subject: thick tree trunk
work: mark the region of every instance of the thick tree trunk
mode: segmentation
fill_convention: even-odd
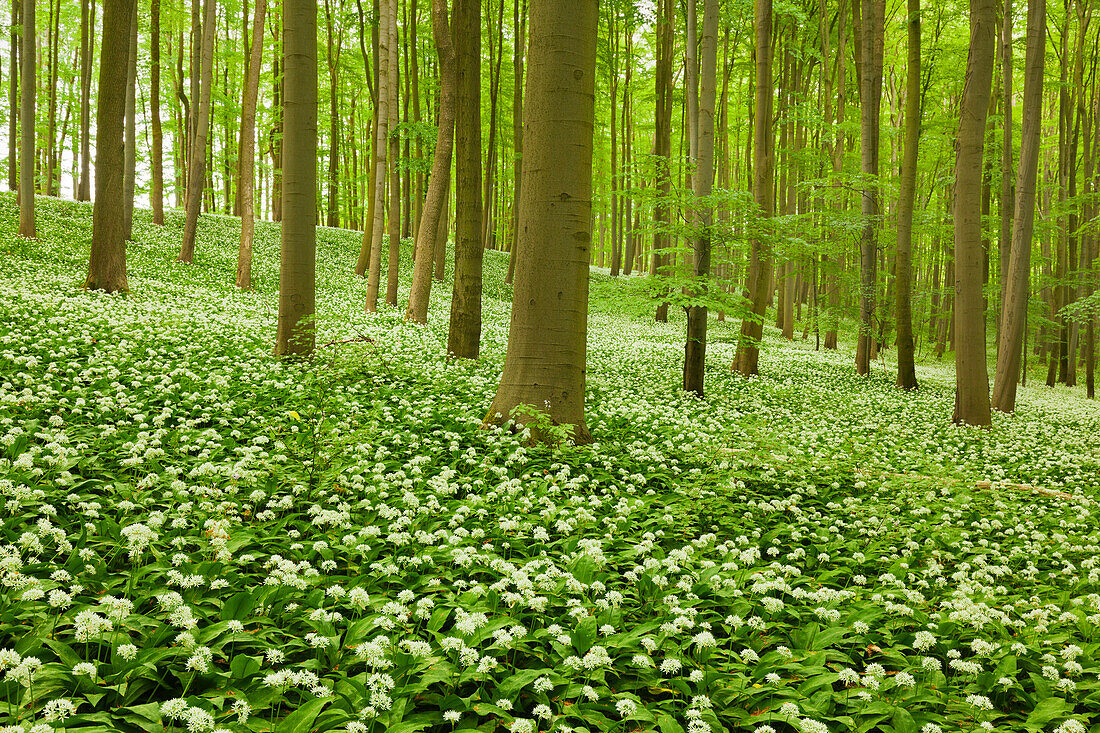
[[[878,178],[879,166],[880,109],[883,72],[883,44],[885,0],[861,0],[861,48],[862,66],[860,75],[861,105],[861,170],[866,179],[861,198],[861,210],[863,225],[860,247],[860,311],[856,357],[856,372],[861,375],[869,375],[871,361],[876,292],[877,234],[882,216]]]
[[[702,35],[700,45],[701,91],[698,103],[698,155],[696,172],[694,178],[694,194],[699,199],[706,199],[711,195],[714,176],[714,146],[716,93],[718,0],[704,0]],[[705,305],[693,305],[688,308],[683,383],[684,389],[702,397],[704,393],[704,381],[708,310]],[[696,281],[696,291],[701,293],[709,287],[712,249],[713,206],[707,203],[700,208],[697,224],[701,228],[695,239],[693,275]]]
[[[283,67],[285,72],[283,170],[283,215],[281,243],[279,311],[275,350],[276,357],[307,357],[312,355],[315,345],[315,285],[317,164],[317,0],[283,0]]]
[[[584,414],[589,261],[592,238],[591,194],[594,115],[597,0],[577,0],[568,4],[551,0],[531,0],[531,37],[524,132],[526,156],[518,243],[520,247],[507,352],[501,381],[485,421],[499,424],[513,417],[520,426],[537,419],[533,411],[545,412],[554,425],[570,425],[576,442],[590,441]],[[553,439],[546,435],[533,435],[536,440]]]
[[[123,134],[126,94],[126,70],[130,33],[136,0],[103,0],[103,34],[98,81],[96,128],[97,146],[92,239],[88,273],[85,284],[86,289],[125,293],[128,289],[126,270],[126,241],[123,229],[124,201],[124,143]]]
[[[769,218],[774,215],[774,136],[772,126],[772,94],[773,90],[772,67],[772,0],[755,0],[756,82],[754,116],[753,195],[762,217]],[[772,267],[770,248],[766,238],[758,237],[751,241],[750,288],[751,312],[743,319],[733,369],[747,378],[758,373],[759,350],[768,298],[771,289]]]
[[[134,4],[134,16],[130,25],[129,52],[128,58],[126,102],[125,138],[124,146],[125,158],[124,200],[125,204],[123,225],[125,236],[128,241],[132,239],[132,228],[136,171],[136,94],[137,72],[136,68],[138,15],[136,2]]]
[[[36,239],[35,202],[35,144],[36,140],[35,109],[36,87],[35,71],[37,55],[35,20],[35,1],[26,0],[23,4],[23,33],[21,43],[21,83],[20,130],[21,142],[19,195],[20,207],[19,232],[20,236]]]
[[[447,0],[432,0],[433,35],[439,60],[440,78],[440,100],[437,138],[431,176],[415,246],[414,271],[406,318],[417,323],[425,323],[427,318],[437,237],[441,219],[445,216],[444,209],[452,164],[456,107],[455,88],[456,84],[455,53],[449,25]]]
[[[191,150],[186,201],[186,218],[182,246],[177,260],[186,263],[192,263],[199,215],[206,180],[207,146],[210,123],[211,91],[213,68],[213,52],[216,17],[216,7],[213,0],[203,0],[202,40],[200,53],[201,65],[198,107]]]
[[[971,36],[966,78],[960,112],[953,213],[955,221],[955,324],[956,404],[953,419],[956,423],[987,427],[991,425],[982,286],[983,262],[982,235],[980,218],[983,150],[995,55],[995,0],[970,0]]]
[[[897,327],[898,361],[897,386],[909,390],[917,388],[911,306],[912,264],[912,224],[915,194],[919,142],[922,122],[921,107],[921,15],[920,0],[908,0],[908,50],[906,76],[905,135],[898,205],[897,240],[895,271],[897,294]]]
[[[456,163],[456,212],[455,265],[448,339],[448,353],[459,358],[477,358],[480,350],[483,242],[481,236],[482,213],[481,182],[480,59],[480,0],[454,0],[454,35],[456,39],[456,68],[457,72],[455,145]]]
[[[150,204],[151,204],[154,225],[163,225],[163,137],[160,113],[160,65],[161,61],[160,38],[160,0],[151,0],[151,90],[150,94],[151,130],[152,135]]]
[[[260,72],[262,63],[262,52],[266,14],[266,0],[255,0],[251,48],[249,52],[248,69],[242,101],[241,154],[238,162],[239,170],[241,209],[241,234],[236,279],[236,287],[249,290],[252,286],[251,280],[255,209],[253,188],[254,170],[256,113]]]

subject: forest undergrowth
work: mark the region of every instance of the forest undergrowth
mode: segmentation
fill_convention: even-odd
[[[943,364],[920,365],[921,391],[900,393],[886,364],[865,379],[854,376],[851,341],[832,355],[768,332],[759,379],[730,374],[736,323],[712,324],[705,401],[679,391],[684,317],[656,325],[638,291],[604,275],[592,276],[587,409],[593,445],[531,447],[521,434],[480,427],[504,359],[509,305],[505,255],[486,252],[483,357],[472,364],[445,358],[449,284],[436,284],[428,327],[405,323],[402,308],[364,315],[365,282],[351,273],[361,235],[325,228],[318,233],[318,357],[309,364],[280,364],[271,357],[277,308],[278,228],[258,224],[252,292],[233,288],[239,219],[204,216],[193,266],[175,262],[183,215],[172,211],[163,230],[138,210],[128,259],[131,293],[124,297],[82,292],[91,226],[91,206],[39,199],[39,241],[17,238],[14,197],[0,194],[0,490],[0,731],[83,731],[451,731],[825,731],[1100,731],[1100,544],[1097,540],[1100,410],[1074,390],[1027,387],[1014,416],[996,416],[992,432],[951,426],[952,374]],[[412,263],[404,261],[400,303],[404,303]]]

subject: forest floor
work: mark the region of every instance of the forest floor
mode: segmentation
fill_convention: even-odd
[[[271,358],[277,310],[278,228],[258,225],[252,292],[233,288],[239,220],[204,216],[193,266],[176,263],[183,216],[172,211],[163,230],[137,211],[127,297],[82,292],[91,223],[91,206],[39,199],[39,241],[20,240],[13,195],[0,195],[0,482],[4,513],[0,549],[0,726],[60,725],[84,733],[190,730],[277,731],[561,730],[773,731],[1100,730],[1100,507],[1100,408],[1071,389],[1025,388],[1016,415],[996,417],[992,432],[954,427],[951,366],[922,363],[915,394],[894,389],[892,365],[878,362],[870,379],[854,377],[850,342],[834,353],[814,351],[813,340],[785,343],[769,328],[758,379],[730,374],[736,323],[711,323],[706,400],[679,391],[684,319],[656,325],[640,286],[592,275],[587,410],[591,446],[529,447],[519,435],[479,427],[499,378],[508,331],[507,256],[486,252],[483,357],[474,363],[445,358],[449,285],[435,285],[428,327],[405,324],[402,308],[364,315],[365,282],[352,274],[360,234],[321,228],[318,237],[319,356],[311,365],[281,365]],[[400,304],[407,298],[410,263],[403,260]]]

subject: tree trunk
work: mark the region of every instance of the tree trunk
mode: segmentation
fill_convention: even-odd
[[[186,218],[182,246],[177,260],[190,264],[193,260],[198,220],[206,180],[207,146],[210,123],[211,91],[213,68],[213,54],[216,8],[213,0],[203,0],[203,11],[199,99],[190,158],[186,203]]]
[[[124,143],[123,134],[126,94],[126,69],[131,25],[137,0],[103,0],[103,31],[98,82],[96,128],[97,146],[92,241],[85,289],[125,293],[128,289],[126,270],[126,241],[123,229],[124,201]]]
[[[512,241],[509,248],[509,265],[505,283],[512,284],[514,280],[519,224],[519,208],[521,196],[523,141],[522,131],[523,116],[524,62],[526,50],[527,0],[514,0],[513,20],[515,32],[513,59],[514,82],[513,97],[513,145],[515,161],[514,165],[513,202],[513,222]]]
[[[282,183],[283,175],[283,117],[284,113],[283,92],[285,88],[283,58],[280,34],[280,21],[277,13],[272,21],[273,37],[273,111],[272,144],[271,149],[273,158],[272,187],[272,217],[274,222],[281,222],[283,209]]]
[[[898,361],[897,386],[908,391],[917,388],[911,306],[912,264],[912,222],[914,206],[919,142],[922,123],[921,76],[921,15],[920,0],[908,0],[908,52],[906,74],[905,135],[898,205],[897,242],[895,269],[897,296],[896,312],[897,324]]]
[[[701,88],[698,103],[698,155],[696,172],[694,178],[694,193],[697,199],[705,199],[711,196],[714,176],[714,146],[716,93],[718,0],[704,0],[702,35],[700,44]],[[705,305],[693,305],[688,308],[683,383],[684,389],[702,397],[704,393],[704,377],[708,310]],[[695,239],[693,272],[696,292],[703,293],[709,288],[714,211],[711,203],[705,203],[700,207],[697,224],[701,228]]]
[[[50,12],[48,34],[47,61],[49,70],[47,78],[47,126],[46,141],[45,190],[46,196],[56,196],[59,188],[58,158],[56,141],[58,89],[58,62],[60,42],[60,25],[61,5],[60,0],[50,0]]]
[[[390,171],[389,204],[389,248],[388,257],[386,303],[392,306],[397,306],[397,291],[399,280],[400,243],[402,231],[401,211],[402,207],[400,161],[400,137],[392,131],[397,131],[399,108],[399,54],[396,5],[390,18],[390,70],[391,74],[389,118],[389,167]]]
[[[427,319],[437,236],[441,218],[445,216],[444,209],[452,162],[454,137],[456,76],[454,48],[449,25],[447,0],[432,0],[433,35],[439,60],[440,78],[440,99],[438,129],[432,171],[415,247],[414,270],[406,318],[417,323],[425,323]]]
[[[440,220],[437,226],[435,243],[434,260],[434,271],[433,276],[436,281],[441,283],[445,282],[446,247],[449,231],[451,207],[451,194],[452,184],[450,174],[445,179],[445,189],[444,200]]]
[[[956,404],[953,419],[956,423],[988,427],[991,423],[986,357],[984,302],[982,291],[983,258],[981,222],[980,218],[983,150],[995,55],[995,0],[970,0],[971,35],[965,86],[960,111],[953,212],[955,221],[955,326]]]
[[[151,161],[151,179],[150,200],[154,225],[163,225],[163,137],[160,113],[160,65],[161,61],[160,38],[160,0],[151,0],[151,82],[150,103],[152,142]]]
[[[659,12],[655,25],[656,37],[655,59],[656,63],[655,84],[655,186],[657,190],[654,212],[653,252],[651,274],[659,276],[665,274],[669,262],[670,228],[670,213],[669,196],[671,189],[671,117],[673,81],[672,66],[674,31],[674,13],[672,0],[660,0],[663,5],[663,12]],[[662,298],[656,307],[655,318],[656,322],[667,322],[668,302]]]
[[[370,240],[367,295],[365,308],[367,312],[375,312],[378,306],[381,272],[381,248],[385,230],[386,200],[386,169],[389,152],[391,88],[396,82],[396,70],[391,69],[390,38],[389,29],[390,19],[396,11],[396,0],[383,0],[379,5],[379,41],[376,61],[379,77],[375,121],[374,164],[373,217]]]
[[[136,133],[137,35],[138,23],[137,4],[133,3],[134,16],[130,25],[129,52],[128,58],[126,102],[125,138],[124,146],[125,162],[124,199],[125,204],[123,225],[125,236],[128,241],[132,239],[132,229],[136,168]]]
[[[283,170],[283,215],[281,243],[279,310],[275,350],[276,357],[307,357],[313,354],[315,343],[315,284],[317,163],[317,0],[283,0],[283,67],[285,72]]]
[[[329,83],[329,141],[327,196],[327,213],[326,226],[334,228],[339,226],[338,198],[339,134],[339,117],[337,104],[339,80],[339,59],[342,42],[342,32],[334,37],[334,22],[330,0],[325,0],[325,10],[328,39],[327,55]]]
[[[1013,0],[1004,0],[1003,23],[1001,37],[1001,53],[1003,98],[1002,143],[1000,210],[999,256],[1000,288],[998,306],[1002,317],[997,319],[998,329],[996,334],[998,357],[1001,349],[1001,337],[1000,324],[1004,316],[1007,305],[1007,292],[1009,277],[1014,205],[1012,169],[1013,163],[1013,44],[1012,32],[1014,23]]]
[[[592,239],[591,193],[594,116],[597,0],[578,0],[568,3],[551,0],[531,1],[531,36],[524,137],[527,157],[523,172],[519,252],[508,346],[502,378],[485,421],[500,424],[512,417],[520,426],[537,419],[534,411],[545,412],[553,425],[571,426],[573,439],[580,443],[590,440],[584,413],[589,264]],[[533,435],[534,440],[553,440],[551,435]]]
[[[448,339],[448,353],[459,358],[477,358],[480,350],[483,242],[481,238],[482,200],[481,196],[480,45],[480,0],[454,0],[454,35],[456,39],[456,69],[457,73],[455,146],[456,162],[456,212],[455,265]]]
[[[254,225],[254,194],[253,189],[255,145],[255,129],[259,79],[262,62],[262,52],[266,11],[266,0],[255,0],[251,47],[249,51],[248,68],[242,102],[241,154],[238,162],[239,170],[241,209],[241,233],[236,280],[236,287],[249,290],[252,286],[251,278]]]
[[[36,238],[35,203],[35,149],[36,135],[35,110],[36,84],[35,71],[37,55],[35,20],[35,1],[25,0],[23,4],[23,33],[21,43],[21,90],[20,125],[21,145],[19,199],[20,203],[19,235],[28,238]]]
[[[860,39],[862,67],[860,71],[861,109],[861,170],[866,180],[861,197],[862,231],[860,250],[860,310],[856,359],[856,372],[867,376],[870,372],[876,292],[877,232],[882,215],[878,180],[879,164],[880,109],[883,72],[883,44],[885,0],[861,0],[861,30]]]
[[[754,115],[753,196],[763,218],[774,216],[774,135],[772,127],[772,100],[773,90],[772,67],[772,0],[755,0],[756,80]],[[751,243],[750,286],[751,312],[743,319],[733,368],[743,376],[748,377],[758,373],[759,350],[768,298],[771,289],[772,267],[770,248],[766,237],[754,237]]]
[[[19,191],[19,178],[18,125],[20,113],[19,97],[20,51],[20,39],[19,28],[22,22],[21,15],[22,0],[13,0],[11,7],[11,22],[9,47],[11,51],[9,59],[9,106],[8,129],[8,184],[11,191]],[[89,0],[83,0],[84,4]]]
[[[1013,412],[1023,353],[1023,343],[1027,327],[1027,307],[1030,291],[1029,283],[1039,154],[1041,144],[1043,84],[1046,47],[1046,0],[1029,0],[1028,10],[1021,147],[1018,165],[1015,211],[1009,267],[1003,274],[1007,286],[999,328],[1000,338],[992,401],[994,409],[1008,413]]]

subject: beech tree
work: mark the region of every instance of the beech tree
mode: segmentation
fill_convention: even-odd
[[[254,178],[255,136],[256,110],[262,59],[262,51],[266,13],[266,0],[255,0],[254,16],[252,28],[252,40],[248,54],[248,67],[245,78],[242,105],[241,152],[239,164],[241,211],[241,231],[236,278],[236,286],[243,289],[251,288],[252,255],[255,213],[253,184]]]
[[[216,4],[211,0],[203,0],[203,14],[200,53],[201,68],[198,94],[199,98],[190,150],[185,204],[186,208],[186,220],[181,248],[177,260],[190,264],[193,259],[198,221],[206,179],[206,156],[210,122],[211,92],[213,70],[214,38],[216,19]]]
[[[1012,243],[1009,256],[1004,303],[999,324],[1000,336],[993,389],[992,406],[1002,412],[1014,412],[1021,363],[1030,288],[1029,282],[1039,154],[1041,145],[1043,82],[1046,50],[1046,0],[1029,0],[1028,7],[1021,147],[1016,178],[1015,220],[1012,227]]]
[[[456,165],[456,201],[455,262],[447,350],[453,357],[475,359],[480,353],[483,242],[482,233],[480,79],[481,59],[480,42],[481,0],[454,0],[454,36],[456,40],[456,68],[457,72],[455,145]]]
[[[698,105],[698,129],[697,166],[693,184],[694,194],[699,199],[706,199],[711,196],[714,177],[714,121],[716,94],[718,0],[704,0],[704,12],[702,36],[700,47],[701,89]],[[708,310],[706,305],[688,306],[683,383],[683,388],[701,397],[704,392],[704,380]],[[701,291],[710,286],[705,283],[710,278],[712,241],[713,205],[707,201],[702,205],[697,224],[701,231],[695,236],[693,274],[697,280],[696,289]]]
[[[432,0],[433,35],[438,56],[441,81],[437,138],[432,170],[422,216],[416,239],[413,278],[406,315],[407,319],[420,323],[426,322],[433,274],[435,248],[442,220],[445,216],[444,208],[451,171],[454,138],[456,73],[454,47],[452,41],[447,0]]]
[[[35,169],[36,165],[35,146],[36,129],[35,118],[36,78],[35,74],[37,53],[35,14],[35,0],[25,0],[22,9],[23,23],[21,45],[20,123],[21,149],[19,167],[20,172],[19,187],[20,216],[19,221],[19,236],[36,239],[35,204]]]
[[[991,426],[989,390],[986,363],[985,318],[982,290],[984,253],[982,245],[981,218],[982,159],[994,64],[995,0],[970,0],[970,48],[967,63],[966,80],[960,108],[953,209],[954,219],[955,262],[956,404],[953,422],[979,426]]]
[[[755,0],[756,86],[753,141],[753,196],[761,216],[766,219],[774,216],[774,193],[773,186],[774,164],[773,151],[774,137],[771,131],[773,85],[772,76],[772,0]],[[772,265],[769,243],[765,235],[759,234],[751,240],[750,270],[747,280],[747,296],[751,302],[751,312],[743,318],[733,369],[747,378],[758,373],[759,348],[763,333],[763,322],[771,289]]]
[[[530,41],[524,109],[524,150],[516,274],[507,354],[499,387],[485,421],[499,424],[513,417],[520,426],[537,418],[530,408],[547,413],[552,424],[572,426],[573,439],[581,443],[591,440],[584,418],[585,374],[587,343],[588,279],[592,233],[592,144],[594,124],[597,0],[530,0]]]
[[[861,36],[859,40],[862,63],[858,67],[861,93],[860,98],[861,121],[860,152],[861,169],[865,180],[861,197],[862,233],[860,244],[860,260],[859,321],[856,357],[856,372],[862,375],[869,374],[872,356],[876,292],[876,268],[878,256],[878,229],[882,216],[879,183],[879,147],[881,99],[882,91],[885,0],[860,0],[861,16]]]
[[[279,357],[309,357],[315,349],[315,292],[317,157],[317,0],[283,0],[283,66],[285,75],[282,200],[283,210],[279,288],[279,308],[275,355]]]
[[[123,133],[126,101],[127,61],[129,53],[130,26],[134,19],[135,0],[103,0],[103,40],[101,46],[96,123],[95,195],[93,207],[93,228],[88,273],[85,283],[86,289],[125,293],[128,289],[126,266],[126,238],[124,228],[124,195],[125,161]]]
[[[916,389],[918,384],[915,372],[915,359],[911,307],[912,223],[916,184],[919,142],[922,122],[921,75],[921,39],[920,0],[907,0],[908,22],[908,49],[906,75],[905,135],[898,205],[897,242],[895,269],[897,293],[897,332],[898,354],[897,386],[904,389]]]

